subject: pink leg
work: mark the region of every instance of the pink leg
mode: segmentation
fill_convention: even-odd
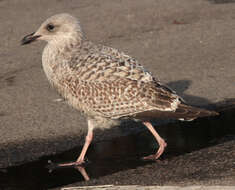
[[[89,120],[88,122],[88,133],[86,137],[85,143],[81,152],[77,160],[76,159],[76,164],[77,162],[79,166],[80,164],[84,163],[84,158],[88,149],[88,148],[92,141],[93,137],[93,127],[90,127],[89,124]]]
[[[89,119],[88,121],[88,131],[85,141],[85,143],[79,156],[76,161],[76,162],[67,163],[61,164],[58,165],[61,166],[67,166],[80,165],[84,163],[84,158],[88,149],[88,148],[92,141],[93,137],[93,125],[91,121]]]
[[[147,157],[142,158],[144,159],[148,159],[155,160],[159,158],[162,154],[163,153],[165,148],[167,145],[167,144],[164,140],[164,139],[160,137],[160,136],[154,128],[150,122],[143,122],[143,123],[150,131],[153,135],[157,141],[159,145],[159,148],[157,152],[155,153],[157,154],[147,156]]]

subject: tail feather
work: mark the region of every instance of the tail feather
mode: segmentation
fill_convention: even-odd
[[[138,119],[142,119],[147,120],[145,119],[162,118],[168,118],[175,119],[184,120],[188,121],[193,120],[199,117],[205,117],[218,115],[218,113],[217,112],[199,108],[187,105],[188,104],[179,104],[177,109],[174,111],[164,111],[154,110],[137,113],[134,117]]]
[[[214,111],[203,109],[195,107],[190,106],[185,104],[180,104],[175,112],[180,118],[178,119],[187,120],[191,120],[195,119],[199,117],[205,117],[218,115],[218,113]]]

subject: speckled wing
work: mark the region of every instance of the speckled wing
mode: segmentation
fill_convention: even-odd
[[[118,53],[118,51],[114,49],[108,50],[104,48],[99,51],[90,51],[82,54],[72,60],[71,68],[76,77],[72,76],[66,80],[73,95],[78,98],[82,108],[85,112],[95,114],[98,116],[106,117],[114,119],[126,116],[132,116],[138,113],[150,110],[169,111],[174,111],[180,102],[179,98],[175,93],[165,86],[161,84],[148,72],[142,66],[138,64],[136,60],[124,54]]]

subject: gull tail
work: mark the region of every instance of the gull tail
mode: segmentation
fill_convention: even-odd
[[[177,119],[181,120],[185,120],[188,121],[193,120],[200,117],[206,117],[219,115],[220,114],[214,111],[203,109],[187,105],[188,104],[179,104],[177,109],[176,109],[175,113],[177,117]]]
[[[164,111],[156,110],[146,111],[139,113],[138,113],[133,117],[135,118],[143,120],[158,118],[162,118],[163,119],[165,118],[182,120],[189,121],[193,120],[200,117],[206,117],[220,115],[217,112],[199,108],[191,106],[182,103],[180,104],[179,104],[177,109],[174,111]]]

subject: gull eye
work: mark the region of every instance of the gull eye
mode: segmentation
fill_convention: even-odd
[[[48,24],[46,27],[47,30],[50,31],[54,31],[52,30],[56,27],[52,24]]]

